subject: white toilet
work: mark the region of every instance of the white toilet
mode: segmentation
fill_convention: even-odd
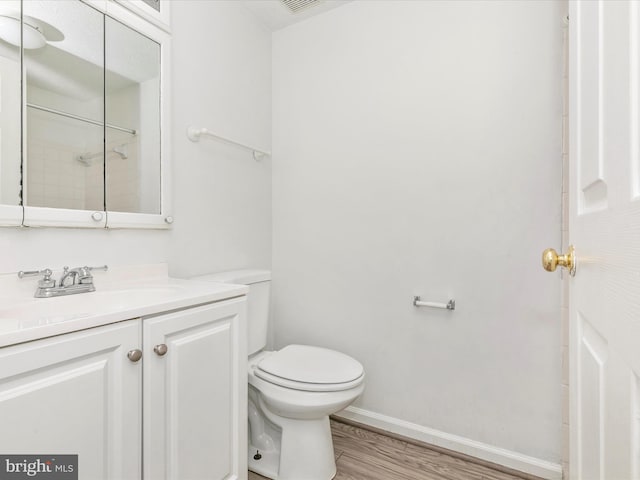
[[[249,433],[248,461],[250,470],[272,479],[283,480],[329,480],[335,476],[336,470],[329,420],[329,415],[349,406],[364,390],[364,368],[358,361],[342,353],[323,348],[303,345],[289,345],[278,351],[262,351],[266,345],[270,288],[270,272],[265,270],[238,270],[201,276],[193,279],[245,285],[249,286],[247,319],[248,323]]]

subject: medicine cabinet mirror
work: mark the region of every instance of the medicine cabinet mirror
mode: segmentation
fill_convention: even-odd
[[[18,104],[6,109],[3,101],[0,117],[2,155],[0,165],[0,201],[5,205],[18,192],[17,206],[22,199],[25,226],[43,226],[163,228],[169,226],[168,141],[160,133],[168,131],[166,102],[163,93],[168,89],[168,34],[138,17],[112,0],[26,0],[13,4],[13,13],[5,4],[0,11],[0,32],[4,18],[22,19],[22,48],[11,43],[11,39],[0,33],[0,75],[2,88],[12,88]],[[12,59],[13,82],[6,82],[5,60]],[[13,185],[9,175],[5,176],[5,157],[13,174]],[[10,124],[15,130],[5,136],[4,124]]]
[[[21,75],[20,24],[14,20],[0,17],[0,30],[6,31],[8,35],[12,35],[12,42],[0,40],[0,225],[15,226],[22,224],[21,189],[21,147],[20,143],[21,133]],[[17,1],[17,5],[12,5],[13,9],[21,7]]]

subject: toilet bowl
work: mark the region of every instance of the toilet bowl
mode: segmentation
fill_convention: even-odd
[[[283,480],[327,480],[334,477],[336,469],[329,419],[329,415],[341,410],[353,402],[364,390],[364,372],[360,364],[346,355],[323,348],[298,345],[290,345],[277,352],[263,352],[251,358],[248,371],[251,396],[256,408],[280,434],[272,449],[260,450],[260,441],[253,440],[262,436],[261,426],[254,426],[250,420],[250,435],[249,464],[251,470],[274,479]],[[332,370],[336,374],[343,374],[330,383],[328,378],[322,378],[322,367],[329,367],[329,363],[309,365],[324,356],[337,357],[344,362],[342,371]],[[340,361],[334,361],[330,368],[340,368]],[[296,366],[292,370],[286,366]],[[298,363],[289,363],[295,359]],[[271,451],[277,455],[268,455]]]
[[[248,320],[249,350],[248,373],[249,391],[248,426],[249,430],[248,463],[250,470],[274,480],[330,480],[336,475],[336,467],[328,415],[338,412],[353,402],[364,390],[364,368],[358,361],[343,353],[321,347],[305,345],[289,345],[277,351],[263,351],[266,345],[269,296],[270,272],[263,270],[243,270],[201,276],[193,279],[249,285],[247,322]]]

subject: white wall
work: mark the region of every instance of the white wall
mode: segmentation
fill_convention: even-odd
[[[171,239],[171,270],[174,275],[184,276],[243,267],[271,267],[271,162],[268,157],[256,163],[250,152],[206,139],[194,144],[186,138],[186,131],[189,126],[204,127],[223,136],[264,149],[270,149],[271,127],[271,34],[249,12],[233,1],[181,1],[172,3],[172,19],[174,26],[187,35],[175,35],[173,65],[174,99],[172,120],[174,132],[174,181],[181,186],[174,194],[175,227]]]
[[[560,245],[562,2],[357,1],[273,34],[273,242],[274,319],[278,346],[294,342],[322,345],[347,352],[364,363],[367,373],[366,393],[355,403],[360,408],[559,464],[561,444],[560,289],[559,276],[542,272],[539,256],[545,246]],[[457,300],[456,312],[413,308],[413,294],[435,301]]]
[[[222,133],[269,148],[271,106],[271,35],[246,11],[231,1],[182,1],[172,2],[173,26],[173,73],[172,116],[174,227],[173,231],[100,230],[13,228],[0,229],[0,272],[47,267],[58,269],[64,265],[103,264],[118,265],[169,262],[173,275],[189,275],[215,269],[247,265],[270,266],[270,208],[271,184],[269,161],[256,164],[249,153],[226,150],[211,142],[193,144],[186,139],[185,130],[190,123],[218,130]]]

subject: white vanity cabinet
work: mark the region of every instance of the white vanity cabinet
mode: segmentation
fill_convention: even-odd
[[[140,321],[134,320],[8,347],[0,349],[0,454],[79,454],[79,479],[140,479],[141,463],[141,394],[142,366],[140,362],[134,363],[127,358],[128,351],[139,348],[141,337]]]
[[[244,314],[245,298],[200,307],[147,319],[143,323],[144,379],[144,404],[143,413],[144,435],[144,478],[150,480],[160,479],[183,480],[214,480],[246,478],[246,414],[247,410],[246,341],[245,322],[238,317]]]
[[[212,480],[246,478],[246,365],[245,298],[239,298],[221,301],[0,348],[0,454],[79,454],[79,479]]]

